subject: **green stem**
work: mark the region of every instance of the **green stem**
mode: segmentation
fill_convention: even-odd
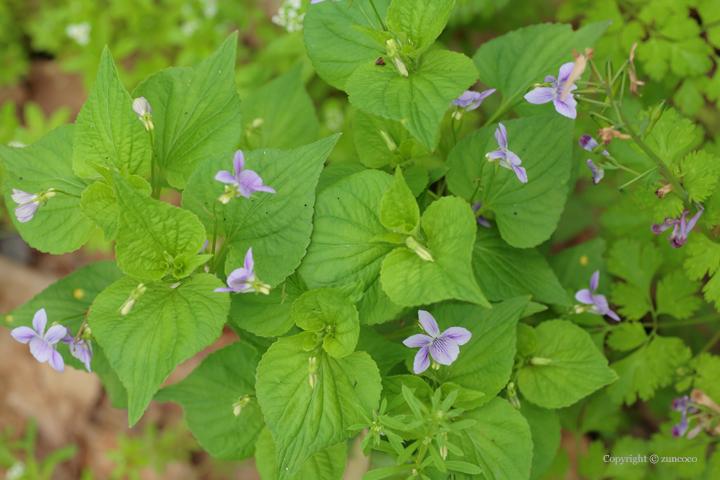
[[[720,330],[718,330],[715,334],[708,342],[699,353],[699,354],[707,352],[719,341],[720,341]]]
[[[585,102],[601,106],[606,108],[611,107],[611,105],[604,102],[599,101],[590,99],[586,97],[582,97],[581,100]]]
[[[456,125],[456,122],[454,114],[452,117],[451,123],[451,127],[453,139],[454,144],[457,145]]]
[[[617,189],[622,190],[636,181],[644,177],[650,173],[654,171],[656,171],[657,167],[653,167],[626,183],[619,187]]]
[[[491,117],[489,117],[483,125],[483,128],[488,126],[496,121],[512,109],[512,106],[501,105],[499,109],[495,111]]]
[[[218,223],[216,211],[216,207],[218,201],[217,198],[213,205],[214,226],[214,230],[212,244],[212,249],[211,249],[213,257],[215,256],[216,244],[217,237]]]
[[[54,192],[57,193],[65,195],[71,197],[78,198],[82,198],[78,195],[72,194],[64,191],[55,189]]]
[[[162,183],[164,179],[164,170],[162,166],[160,166],[159,169],[157,188],[153,195],[153,198],[158,199],[160,198],[162,186]]]
[[[147,130],[150,138],[152,155],[151,158],[151,192],[154,194],[156,186],[155,185],[155,172],[156,156],[154,148],[154,130]]]
[[[720,320],[720,316],[716,315],[712,315],[710,316],[702,317],[694,321],[686,321],[668,322],[664,322],[659,325],[659,328],[666,328],[690,326],[702,324],[709,323]]]
[[[639,176],[643,175],[629,168],[618,163],[617,165],[618,167],[619,168],[632,174],[638,176]]]
[[[378,20],[381,26],[384,31],[387,31],[387,29],[383,22],[381,17],[375,5],[373,0],[369,0],[369,1]]]

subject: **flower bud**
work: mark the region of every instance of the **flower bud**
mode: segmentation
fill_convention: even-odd
[[[245,395],[245,396],[239,398],[238,401],[233,404],[233,413],[236,417],[240,416],[244,408],[250,403],[251,399],[249,395]]]
[[[264,123],[264,119],[262,118],[255,118],[251,124],[252,128],[256,129],[263,125]]]
[[[126,300],[123,304],[121,308],[121,315],[124,316],[128,315],[133,309],[135,304],[135,300],[131,297]]]
[[[553,363],[553,361],[554,360],[545,358],[539,357],[533,357],[530,363],[533,365],[548,365]]]
[[[405,65],[400,58],[396,57],[393,57],[393,61],[400,74],[404,77],[408,77],[409,73]]]
[[[421,245],[412,237],[407,237],[405,242],[407,247],[415,252],[423,261],[434,262],[433,254],[427,249]]]
[[[317,373],[318,367],[317,361],[317,357],[311,357],[307,360],[309,360],[308,373],[309,371],[309,382],[312,389],[314,390],[318,384],[319,378]]]
[[[389,151],[393,152],[397,150],[397,145],[391,137],[383,130],[381,130],[380,133],[385,142],[387,146]]]

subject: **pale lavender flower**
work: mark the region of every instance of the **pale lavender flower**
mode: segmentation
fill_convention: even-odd
[[[653,224],[650,230],[655,234],[660,234],[673,226],[673,230],[668,237],[673,248],[679,248],[686,243],[688,236],[695,226],[704,211],[704,207],[697,202],[693,202],[699,209],[697,213],[688,221],[685,217],[691,212],[688,210],[684,210],[678,219],[667,217],[663,224]]]
[[[590,289],[582,289],[575,294],[575,299],[581,303],[587,305],[593,305],[587,311],[594,314],[603,315],[607,315],[616,321],[620,321],[620,317],[613,311],[609,309],[608,301],[604,295],[594,293],[597,289],[599,285],[599,279],[600,273],[598,269],[592,276],[590,282]]]
[[[225,193],[219,198],[222,203],[227,204],[233,197],[242,196],[249,198],[255,192],[260,191],[275,194],[276,192],[272,187],[262,185],[262,179],[254,170],[244,170],[245,160],[242,150],[237,150],[233,158],[233,163],[235,175],[225,170],[220,171],[215,175],[215,180],[227,184]]]
[[[62,343],[68,344],[71,355],[81,361],[85,366],[88,371],[92,373],[91,366],[91,361],[93,357],[93,352],[91,340],[82,338],[76,341],[72,334],[70,329],[66,327],[66,334],[62,341]]]
[[[491,228],[491,226],[489,222],[486,218],[481,215],[480,215],[476,217],[477,223],[486,228]],[[483,202],[482,201],[478,201],[473,203],[471,207],[473,211],[473,212],[477,214],[477,212],[482,206]]]
[[[579,139],[579,145],[584,149],[592,152],[595,148],[599,146],[598,142],[589,134],[583,134]],[[603,150],[602,155],[609,155],[609,152],[607,150]]]
[[[467,111],[471,111],[479,107],[483,101],[483,100],[496,91],[496,89],[490,89],[482,92],[466,91],[457,99],[450,104],[463,108]]]
[[[522,167],[518,167],[522,162],[518,156],[508,149],[508,142],[507,131],[503,124],[499,123],[499,127],[495,133],[495,137],[499,145],[499,149],[487,154],[487,159],[499,159],[499,164],[505,168],[513,170],[522,183],[527,183],[528,180],[526,170]]]
[[[46,203],[49,198],[55,196],[56,192],[52,188],[47,191],[36,194],[31,194],[14,188],[11,196],[12,200],[20,205],[15,210],[15,215],[20,223],[25,223],[31,220],[39,208]]]
[[[133,100],[132,106],[133,110],[138,116],[142,122],[144,116],[152,113],[152,109],[148,101],[144,97],[140,97]]]
[[[574,62],[568,62],[560,67],[558,79],[552,76],[546,76],[544,80],[546,84],[551,82],[553,86],[536,88],[527,93],[524,97],[529,103],[536,104],[543,104],[552,101],[555,107],[556,111],[562,115],[572,119],[576,119],[577,113],[576,108],[577,102],[572,93],[568,94],[564,101],[561,98],[565,85],[573,70],[574,66]],[[577,89],[577,85],[572,85],[569,90],[571,92]]]
[[[419,310],[418,315],[422,328],[427,334],[416,334],[403,341],[404,345],[411,348],[420,348],[415,357],[413,368],[414,373],[419,374],[426,370],[430,365],[430,355],[439,364],[450,365],[456,360],[459,354],[459,346],[468,343],[472,336],[471,332],[461,327],[450,327],[441,333],[434,317],[427,311]]]
[[[47,325],[47,315],[45,309],[43,307],[35,313],[32,324],[33,328],[23,326],[15,328],[11,331],[11,335],[19,342],[25,344],[30,344],[30,352],[40,364],[49,361],[50,365],[58,372],[64,372],[64,362],[62,356],[56,351],[56,344],[66,335],[66,327],[59,325],[51,326],[46,333],[45,329]]]
[[[252,253],[252,248],[249,248],[244,259],[244,267],[239,268],[230,273],[227,279],[228,287],[223,287],[213,290],[216,292],[224,292],[247,293],[256,292],[265,294],[269,294],[270,286],[258,281],[254,268],[254,261]]]
[[[698,409],[691,405],[692,400],[686,395],[680,398],[675,398],[671,405],[671,408],[676,411],[682,412],[680,423],[674,425],[671,429],[671,435],[675,438],[684,436],[689,427],[689,422],[687,416],[688,413],[693,414],[697,413]]]
[[[591,171],[592,171],[594,184],[597,185],[604,176],[604,169],[595,165],[591,159],[587,159],[587,164]]]
[[[202,248],[198,251],[198,254],[204,252],[206,249],[209,243],[209,241],[210,240],[206,239],[203,244]]]

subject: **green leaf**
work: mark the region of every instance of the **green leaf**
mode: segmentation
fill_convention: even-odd
[[[609,283],[610,277],[605,274],[605,264],[604,255],[606,247],[606,241],[600,237],[566,249],[551,257],[549,262],[561,284],[572,294],[583,288],[588,288],[590,278],[596,270],[601,270],[600,293],[606,289],[602,288]]]
[[[649,134],[644,136],[643,140],[650,149],[664,162],[668,165],[678,160],[690,151],[699,145],[702,140],[703,132],[692,120],[683,117],[673,108],[666,107],[662,115]],[[652,109],[640,113],[641,120],[649,116]]]
[[[421,0],[394,0],[388,8],[386,21],[389,29],[398,34],[403,33],[407,34],[408,42],[413,48],[412,55],[419,55],[432,45],[443,30],[448,21],[452,9],[455,4],[455,0],[437,0],[433,1]]]
[[[438,377],[444,382],[453,382],[463,387],[485,393],[484,401],[488,401],[499,393],[506,385],[510,378],[516,350],[516,328],[518,319],[528,303],[529,297],[517,297],[495,305],[489,310],[473,305],[456,302],[446,302],[432,309],[431,312],[438,322],[441,331],[453,326],[465,327],[473,334],[471,340],[461,348],[459,357],[450,367],[440,367]]]
[[[560,446],[561,436],[561,425],[557,414],[554,410],[550,410],[538,407],[529,402],[522,402],[520,411],[523,416],[528,422],[532,438],[533,448],[532,464],[530,480],[534,480],[540,477],[551,465]]]
[[[100,261],[79,269],[54,283],[23,305],[8,313],[4,318],[3,325],[12,329],[22,326],[32,326],[32,320],[36,312],[42,308],[46,309],[49,324],[59,322],[70,329],[73,335],[77,334],[87,311],[100,292],[124,275],[112,261]],[[101,346],[94,342],[93,347],[94,355],[90,365],[92,369],[100,378],[107,391],[114,408],[127,408],[127,393],[119,381],[115,372],[108,363]],[[58,342],[57,347],[67,365],[79,370],[85,370],[85,366],[71,355],[68,346]]]
[[[552,320],[541,323],[536,329],[538,347],[532,358],[550,360],[547,364],[539,362],[524,366],[518,373],[518,385],[525,398],[536,405],[546,408],[562,408],[571,405],[602,387],[615,381],[618,377],[607,365],[607,359],[595,346],[589,334],[571,322],[562,320]]]
[[[716,309],[720,308],[720,288],[718,288],[718,282],[720,278],[716,273],[720,264],[720,244],[715,243],[699,232],[689,237],[686,247],[688,255],[684,265],[688,277],[692,280],[700,280],[707,274],[712,276],[711,280],[703,287],[704,297],[709,302],[714,302]]]
[[[307,290],[302,281],[297,274],[293,274],[276,288],[271,290],[268,295],[252,295],[248,294],[232,295],[229,322],[256,335],[267,337],[276,337],[284,334],[291,328],[294,323],[291,316],[293,302]]]
[[[105,183],[99,182],[95,182],[86,189],[82,194],[80,202],[82,213],[91,220],[104,231],[105,240],[109,242],[115,238],[117,234],[118,224],[118,206],[113,188]],[[148,182],[141,177],[131,175],[126,179],[145,196],[149,197],[152,189]]]
[[[574,48],[579,52],[595,45],[610,25],[610,21],[588,24],[575,32],[570,25],[556,24],[544,24],[518,29],[484,43],[478,50],[473,58],[483,83],[499,90],[504,97],[499,111],[506,111],[521,100],[532,84],[543,81],[544,76],[551,75],[557,77],[560,66],[572,60],[570,49]]]
[[[631,285],[635,286],[643,295],[648,296],[652,280],[656,272],[662,264],[662,259],[659,249],[654,244],[646,242],[642,244],[640,241],[632,239],[621,239],[614,243],[610,251],[608,262],[608,269],[612,274],[625,280]]]
[[[611,285],[610,298],[612,303],[620,307],[617,311],[620,315],[628,320],[638,320],[642,318],[653,310],[653,305],[647,291],[640,290],[633,285],[622,282],[616,282]]]
[[[224,286],[214,275],[197,274],[175,286],[170,280],[147,285],[147,292],[137,300],[130,314],[121,316],[120,308],[140,283],[138,279],[127,277],[118,280],[100,294],[94,302],[88,321],[94,336],[105,347],[108,360],[128,390],[130,426],[135,424],[149,404],[152,398],[176,365],[184,361],[214,342],[221,335],[229,307],[229,294],[215,293],[213,289]]]
[[[607,345],[614,350],[623,351],[627,351],[632,350],[644,344],[648,338],[644,326],[638,322],[621,322],[616,328],[612,329],[607,338]]]
[[[438,130],[445,112],[452,102],[477,80],[477,72],[470,59],[459,53],[436,50],[427,54],[417,69],[409,73],[408,77],[401,76],[395,68],[379,67],[372,62],[359,66],[346,82],[345,87],[351,103],[360,110],[402,123],[408,131],[428,149],[433,151],[438,139]]]
[[[533,354],[537,348],[537,336],[533,327],[523,322],[517,324],[517,354],[522,357],[526,357]]]
[[[380,206],[380,211],[379,215],[380,221],[387,229],[405,235],[416,235],[420,222],[420,211],[415,197],[409,188],[403,176],[402,169],[398,166],[395,170],[395,174],[392,185],[383,195]]]
[[[690,282],[682,271],[678,270],[663,277],[657,284],[657,288],[656,297],[658,314],[666,313],[680,320],[688,319],[702,306],[702,300],[696,295],[699,291],[701,286],[701,282]]]
[[[344,473],[347,461],[347,447],[345,443],[340,443],[334,446],[316,453],[305,462],[296,474],[292,476],[292,480],[340,480]],[[257,468],[261,475],[263,480],[273,480],[277,479],[276,470],[276,448],[275,443],[268,429],[264,429],[261,434],[256,445],[255,455]]]
[[[257,396],[268,426],[277,445],[277,479],[284,480],[291,478],[312,455],[352,436],[347,427],[363,422],[356,407],[367,412],[378,407],[380,398],[381,382],[377,366],[366,353],[357,352],[340,359],[334,358],[321,351],[304,351],[302,335],[279,339],[265,354],[258,367],[257,376]],[[314,377],[314,389],[309,380]]]
[[[527,171],[528,183],[524,184],[519,181],[513,171],[505,168],[496,169],[495,162],[485,162],[484,155],[499,148],[494,136],[495,126],[487,127],[477,130],[460,141],[451,152],[447,164],[450,169],[447,175],[448,186],[452,193],[469,200],[476,189],[475,179],[482,178],[483,188],[473,199],[483,201],[482,209],[494,212],[498,227],[504,240],[514,247],[523,248],[533,247],[550,238],[559,220],[567,197],[572,155],[572,121],[559,115],[555,115],[537,116],[502,122],[507,129],[509,149],[518,155]]]
[[[193,174],[186,187],[182,202],[183,207],[197,215],[208,232],[214,232],[216,214],[218,235],[225,238],[229,251],[225,267],[226,274],[243,266],[247,250],[252,247],[257,275],[262,281],[274,287],[297,268],[306,251],[312,229],[313,206],[315,202],[315,188],[323,164],[339,137],[335,135],[303,147],[287,150],[262,149],[251,152],[246,156],[245,168],[253,170],[262,177],[263,183],[275,189],[277,194],[259,192],[249,199],[238,197],[224,205],[216,200],[224,191],[224,184],[215,180],[214,176],[219,170],[232,170],[232,154],[209,159]]]
[[[490,480],[510,480],[527,479],[530,475],[533,444],[529,425],[520,412],[513,407],[504,399],[494,398],[485,405],[463,415],[462,419],[474,419],[477,423],[468,429],[463,430],[459,444],[465,455],[462,460],[479,466],[482,470],[482,476],[460,473],[454,475],[457,480],[472,480],[480,478]],[[455,460],[456,456],[451,454],[448,459]]]
[[[203,161],[210,157],[233,151],[242,131],[240,103],[235,82],[235,55],[238,38],[236,32],[228,37],[216,52],[195,67],[171,67],[150,76],[135,89],[133,97],[145,97],[151,105],[155,130],[154,149],[158,165],[165,174],[169,184],[178,189],[184,188],[190,176]]]
[[[452,404],[455,408],[460,408],[466,410],[474,409],[488,401],[485,397],[485,393],[462,387],[452,382],[446,382],[441,385],[441,389],[444,397],[457,390],[457,396],[455,400]]]
[[[353,136],[356,149],[361,162],[369,168],[379,168],[389,164],[395,164],[428,154],[428,150],[419,142],[412,137],[408,131],[400,122],[387,119],[358,110],[353,119]],[[383,135],[383,131],[387,137],[391,142],[387,141]]]
[[[718,174],[720,159],[704,150],[688,154],[680,163],[680,170],[684,187],[687,191],[691,199],[697,202],[702,202],[709,198],[715,190],[720,180],[720,175]]]
[[[102,56],[91,92],[77,116],[73,138],[73,169],[80,177],[100,177],[99,173],[87,162],[106,168],[111,168],[121,172],[125,175],[132,174],[143,175],[150,165],[152,150],[150,135],[146,130],[143,123],[132,109],[133,100],[122,85],[110,51],[106,45],[103,51]]]
[[[322,2],[309,8],[303,23],[304,40],[308,55],[319,76],[329,84],[339,89],[344,89],[346,81],[359,66],[375,61],[387,53],[386,48],[353,27],[358,25],[379,30],[383,28],[381,22],[375,14],[374,7],[381,18],[385,18],[390,0],[355,0],[350,3]]]
[[[255,371],[261,356],[253,348],[245,344],[236,342],[210,355],[185,379],[161,390],[153,398],[158,401],[173,401],[182,405],[188,427],[203,448],[215,457],[228,460],[241,460],[253,456],[256,442],[265,425],[259,406],[252,398],[237,417],[234,413],[234,404],[244,397],[255,395]]]
[[[156,280],[162,278],[171,266],[170,261],[184,254],[196,255],[200,250],[206,238],[205,229],[193,213],[160,201],[146,197],[131,184],[112,170],[111,172],[119,208],[119,216],[116,252],[119,267],[126,273],[139,278]]]
[[[611,364],[620,379],[607,389],[613,402],[631,405],[638,399],[646,401],[653,397],[656,390],[671,384],[676,374],[675,370],[687,362],[691,356],[691,350],[686,347],[681,339],[673,337],[663,337],[655,336],[652,341],[624,358]]]
[[[551,304],[570,305],[570,299],[549,265],[547,260],[535,249],[521,249],[510,246],[502,239],[497,229],[478,228],[473,253],[473,269],[476,281],[489,300],[498,301],[522,295],[530,294],[535,301]]]
[[[339,288],[332,289],[317,289],[306,292],[293,302],[292,311],[292,319],[301,329],[312,332],[323,332],[323,349],[332,356],[338,358],[345,357],[354,351],[359,337],[360,329],[357,310],[349,297]]]
[[[319,121],[312,100],[306,91],[301,78],[301,66],[300,62],[296,67],[259,88],[241,102],[243,135],[240,142],[240,148],[245,149],[272,148],[295,148],[312,143],[318,140]]]
[[[720,357],[707,353],[702,353],[696,358],[697,363],[695,367],[696,375],[694,379],[694,388],[700,389],[717,402],[720,401],[720,385],[717,381],[720,376]]]
[[[430,205],[422,216],[422,228],[428,240],[427,247],[432,254],[434,261],[425,261],[417,254],[408,248],[398,248],[391,252],[383,262],[381,275],[383,289],[394,303],[405,306],[412,306],[433,303],[448,299],[458,299],[491,308],[491,306],[474,280],[471,263],[476,223],[469,205],[458,197],[443,197]]]
[[[393,249],[393,245],[372,242],[373,237],[389,233],[379,220],[380,205],[383,194],[391,186],[392,176],[375,170],[368,170],[348,177],[327,188],[318,195],[311,242],[306,255],[299,269],[300,274],[310,288],[332,288],[361,282],[365,292],[358,306],[361,324],[381,323],[393,319],[402,309],[392,302],[380,287],[380,272],[383,259]]]
[[[16,148],[0,145],[0,159],[6,170],[5,181],[5,203],[10,210],[18,205],[11,199],[12,190],[17,189],[33,194],[53,188],[66,192],[77,197],[58,194],[48,200],[47,204],[38,209],[33,219],[25,223],[19,223],[14,212],[10,214],[13,224],[24,240],[32,247],[43,252],[54,254],[60,254],[76,250],[84,244],[96,227],[81,211],[79,197],[91,182],[77,177],[72,168],[72,149],[73,125],[65,125],[54,130],[30,146],[23,148]]]
[[[369,354],[377,365],[381,375],[384,376],[397,364],[411,355],[413,352],[403,345],[388,340],[371,328],[364,325],[360,330],[360,334],[355,351],[363,351]]]
[[[332,163],[324,167],[321,173],[316,190],[316,195],[328,187],[349,176],[362,171],[366,169],[360,162],[350,160],[352,161],[345,161]]]

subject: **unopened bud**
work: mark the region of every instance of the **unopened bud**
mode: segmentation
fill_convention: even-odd
[[[225,192],[217,199],[223,204],[228,204],[231,200],[237,196],[237,188],[233,185],[225,185]]]
[[[404,77],[408,77],[409,73],[405,65],[400,58],[396,57],[393,57],[393,61],[400,74]]]
[[[380,133],[382,137],[386,144],[389,151],[393,152],[397,150],[397,145],[391,137],[383,130],[381,130]]]
[[[245,395],[245,396],[239,398],[238,401],[233,404],[233,412],[234,416],[239,417],[245,407],[249,404],[251,400],[249,395]]]
[[[423,261],[434,262],[433,254],[427,249],[421,245],[412,237],[407,237],[405,242],[407,247],[411,250],[415,252]]]
[[[252,128],[258,128],[264,124],[264,119],[262,118],[255,118],[251,124]]]
[[[533,357],[530,362],[533,365],[548,365],[553,363],[553,361],[554,360],[545,358],[539,357]]]
[[[121,308],[121,315],[124,316],[129,314],[133,309],[135,304],[135,300],[131,297],[124,302]]]

